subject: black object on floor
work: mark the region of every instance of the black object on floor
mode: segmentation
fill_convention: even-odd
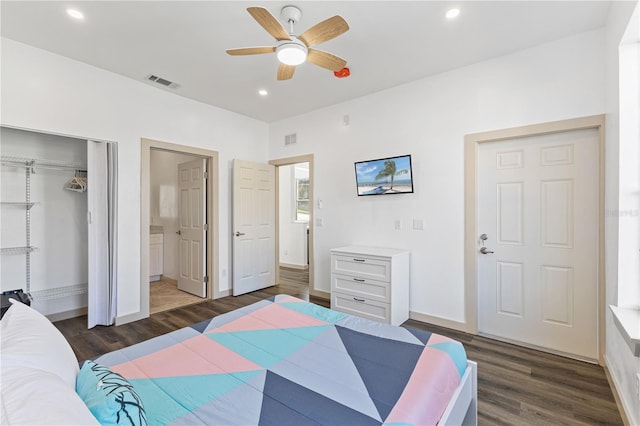
[[[24,293],[22,289],[18,289],[12,290],[2,292],[1,297],[1,307],[0,318],[4,315],[11,305],[10,298],[17,300],[27,305],[31,305],[31,301],[28,295]]]

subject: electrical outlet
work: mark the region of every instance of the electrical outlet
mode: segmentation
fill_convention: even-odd
[[[401,230],[401,221],[399,220],[395,220],[394,222],[394,226],[395,230]]]

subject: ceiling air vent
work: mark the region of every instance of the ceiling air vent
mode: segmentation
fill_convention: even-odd
[[[296,133],[292,133],[294,134],[285,135],[285,146],[287,146],[292,145],[297,143],[297,137]]]
[[[147,76],[147,80],[154,82],[161,85],[165,87],[171,88],[173,89],[178,87],[179,85],[178,84],[158,76],[151,74]]]

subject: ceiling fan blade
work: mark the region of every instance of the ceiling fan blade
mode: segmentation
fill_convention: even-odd
[[[289,40],[291,39],[285,28],[282,25],[266,8],[260,7],[250,7],[246,9],[256,21],[271,35],[277,40]]]
[[[321,22],[308,29],[298,37],[302,41],[309,47],[313,46],[313,45],[325,42],[338,36],[349,30],[349,27],[346,21],[340,16],[336,15]]]
[[[229,49],[225,51],[229,54],[233,56],[244,55],[252,55],[259,54],[272,53],[276,51],[276,48],[272,46],[266,46],[262,47],[251,47],[245,48]]]
[[[277,75],[277,80],[287,80],[292,78],[294,74],[296,67],[290,65],[280,64],[278,68]]]
[[[328,69],[332,71],[336,71],[340,70],[345,67],[347,61],[337,56],[330,53],[313,49],[309,49],[307,57],[308,61],[318,66]]]

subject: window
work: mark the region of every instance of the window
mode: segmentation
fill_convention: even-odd
[[[309,181],[308,177],[305,178],[296,178],[295,181],[295,218],[296,222],[309,222]]]
[[[615,213],[618,217],[618,307],[637,307],[640,303],[640,259],[638,255],[640,248],[640,126],[640,53],[640,27],[630,24],[636,22],[639,12],[637,7],[635,13],[619,47],[619,184],[618,205]]]

